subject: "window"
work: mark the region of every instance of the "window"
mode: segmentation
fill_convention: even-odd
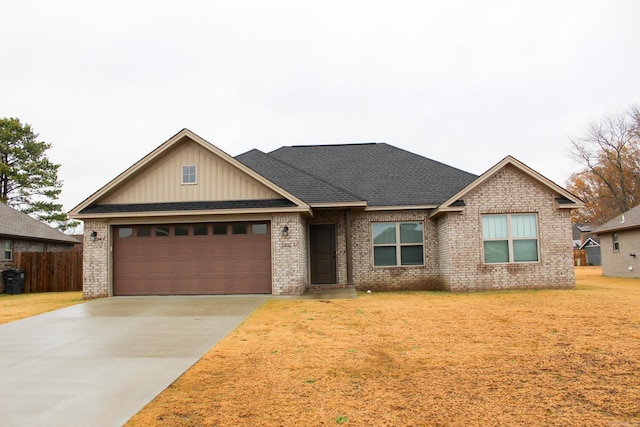
[[[189,234],[189,226],[175,226],[174,231],[174,235],[177,236],[188,236]]]
[[[252,224],[252,234],[255,235],[262,235],[267,234],[267,224]]]
[[[151,236],[151,228],[149,227],[138,227],[136,231],[137,237],[147,237]]]
[[[482,215],[482,232],[484,247],[484,263],[508,263],[535,262],[539,261],[538,252],[537,223],[537,214],[506,214],[502,215]]]
[[[424,265],[423,223],[419,222],[399,222],[397,223],[373,223],[372,229],[373,235],[374,266],[407,266]]]
[[[226,235],[227,233],[227,226],[225,225],[214,225],[213,228],[213,234],[216,235]]]
[[[4,259],[7,260],[11,260],[12,258],[12,254],[13,242],[9,240],[6,240],[4,246]]]
[[[195,165],[184,165],[186,166],[182,166],[182,184],[197,184],[197,166]]]
[[[232,226],[232,234],[237,235],[243,234],[247,234],[247,226],[244,224],[236,224]]]
[[[615,252],[619,252],[620,249],[619,236],[617,233],[613,233],[612,237],[613,251]]]
[[[133,236],[133,228],[129,227],[118,228],[118,237],[121,238],[128,238]]]
[[[208,235],[208,226],[206,225],[195,225],[194,228],[194,235]]]
[[[158,237],[164,237],[169,236],[169,234],[170,228],[167,226],[156,226],[155,229],[155,236]]]

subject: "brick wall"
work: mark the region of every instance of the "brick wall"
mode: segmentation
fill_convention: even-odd
[[[554,194],[544,188],[536,182],[513,167],[507,166],[470,193],[464,199],[466,205],[464,213],[446,213],[446,218],[439,221],[440,252],[443,257],[447,255],[450,265],[442,267],[443,279],[446,289],[457,291],[468,291],[494,289],[553,288],[573,288],[575,284],[573,264],[570,210],[557,210],[554,206]],[[533,263],[501,264],[485,264],[483,261],[481,225],[481,215],[490,213],[537,213],[539,233],[539,262]]]
[[[109,286],[109,226],[107,220],[86,220],[84,223],[84,238],[83,269],[83,297],[86,299],[106,297],[110,295]],[[91,241],[90,235],[92,231],[96,231],[98,235],[96,241]]]
[[[627,277],[640,278],[640,228],[635,230],[621,231],[617,232],[618,236],[619,251],[614,252],[613,247],[613,233],[600,234],[600,239],[602,262],[602,271],[604,276]],[[634,257],[629,255],[632,253],[637,255]],[[630,266],[633,270],[628,270]]]
[[[274,214],[271,221],[272,249],[272,295],[298,295],[303,293],[308,282],[307,243],[307,228],[306,221],[300,214]],[[282,230],[286,225],[288,229],[288,234],[284,236]]]
[[[354,211],[352,215],[353,276],[356,290],[427,290],[442,289],[443,285],[439,276],[438,265],[439,250],[437,240],[436,223],[428,219],[428,212],[421,210],[409,210],[386,212],[382,211],[364,212]],[[425,266],[373,267],[372,222],[396,222],[407,221],[424,222]]]

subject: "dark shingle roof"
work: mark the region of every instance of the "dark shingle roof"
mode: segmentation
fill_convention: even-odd
[[[92,206],[81,211],[80,214],[126,213],[149,212],[183,211],[198,210],[240,209],[267,208],[292,207],[297,205],[286,199],[270,199],[264,200],[260,200],[213,201],[186,202],[154,203],[121,204],[99,205]]]
[[[621,230],[625,229],[640,228],[640,205],[639,205],[627,211],[621,215],[619,215],[598,227],[592,232],[596,233],[600,233]]]
[[[10,237],[18,237],[27,240],[32,240],[56,242],[61,243],[74,244],[78,242],[73,237],[66,235],[57,229],[51,227],[37,220],[22,212],[16,210],[0,202],[0,235]]]
[[[334,185],[333,185],[318,177],[312,175],[289,164],[283,162],[257,149],[254,149],[236,157],[236,159],[279,186],[307,203],[346,202],[364,201],[362,198]]]
[[[367,201],[369,206],[393,206],[438,205],[475,180],[477,176],[392,146],[384,143],[306,146],[283,147],[265,155],[260,155],[252,151],[237,157],[237,159],[293,194],[306,201],[327,202],[344,201],[332,199],[337,196]],[[323,189],[318,190],[310,188],[316,185],[321,185]]]

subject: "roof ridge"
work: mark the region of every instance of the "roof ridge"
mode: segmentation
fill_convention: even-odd
[[[260,152],[269,158],[279,163],[287,166],[293,169],[327,185],[331,187],[339,190],[355,198],[355,200],[366,201],[366,199],[359,195],[355,194],[348,190],[342,187],[329,182],[324,179],[297,167],[274,156],[269,153],[265,153],[259,150],[253,149]]]
[[[385,144],[386,143],[370,142],[365,142],[363,143],[349,143],[327,144],[313,144],[284,146],[279,148],[292,147],[298,148],[321,147],[338,147],[340,146],[371,145]]]

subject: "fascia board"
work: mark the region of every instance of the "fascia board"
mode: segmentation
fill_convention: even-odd
[[[183,217],[215,216],[230,215],[270,214],[279,213],[302,213],[311,215],[311,209],[302,207],[293,207],[289,208],[282,208],[278,209],[270,208],[242,209],[236,209],[200,210],[187,210],[165,211],[131,212],[88,214],[79,214],[74,216],[74,219],[86,220],[93,219],[139,218]]]

